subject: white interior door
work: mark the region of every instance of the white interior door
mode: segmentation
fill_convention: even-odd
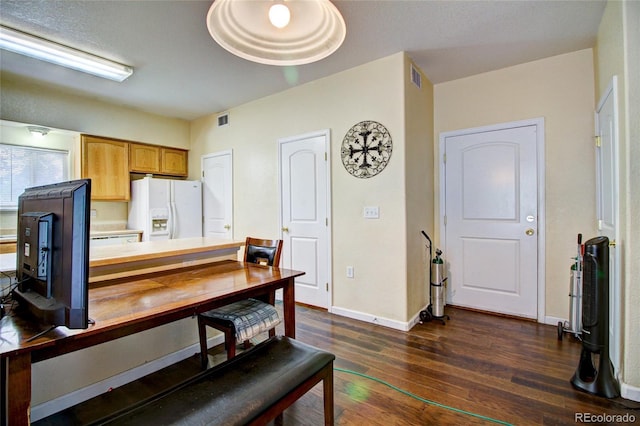
[[[617,80],[615,76],[612,82],[598,104],[596,115],[596,133],[599,137],[596,152],[596,179],[598,228],[601,235],[608,237],[611,244],[609,254],[610,263],[609,268],[610,277],[609,282],[610,289],[609,302],[609,353],[616,375],[619,371],[620,355],[620,315],[621,311],[620,288],[620,259],[616,252],[615,243],[618,237],[618,176],[617,153],[618,149],[616,95]]]
[[[220,152],[202,156],[202,161],[203,223],[203,236],[227,239],[233,239],[233,187],[232,150]]]
[[[538,318],[538,190],[537,167],[537,126],[532,124],[513,127],[506,126],[483,130],[450,134],[444,138],[445,164],[445,257],[449,266],[448,285],[452,304],[529,318]]]
[[[306,275],[296,278],[296,301],[315,306],[328,308],[329,304],[330,251],[329,230],[329,167],[328,163],[329,131],[316,133],[279,140],[280,160],[281,212],[282,236],[283,240],[282,267],[304,271]]]

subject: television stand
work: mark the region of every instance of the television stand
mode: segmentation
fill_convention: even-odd
[[[16,289],[12,293],[13,299],[18,302],[19,306],[27,312],[31,313],[40,319],[43,324],[65,324],[65,305],[52,298],[47,298],[42,296],[36,292],[29,289],[24,290]]]

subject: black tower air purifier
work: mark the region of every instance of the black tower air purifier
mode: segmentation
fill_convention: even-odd
[[[600,236],[589,240],[585,244],[583,263],[582,323],[582,349],[578,367],[570,383],[577,389],[609,398],[619,397],[619,387],[613,373],[613,368],[609,356],[609,241],[607,237]],[[594,367],[593,358],[595,354],[599,355],[598,369]]]

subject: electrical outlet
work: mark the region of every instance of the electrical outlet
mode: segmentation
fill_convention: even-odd
[[[379,217],[379,207],[377,206],[365,206],[363,210],[363,215],[365,218],[372,219],[378,219]]]
[[[93,217],[97,217],[97,210],[93,209],[91,209],[90,212],[90,216]]]
[[[346,274],[347,278],[354,278],[354,270],[353,266],[347,266],[346,270]]]

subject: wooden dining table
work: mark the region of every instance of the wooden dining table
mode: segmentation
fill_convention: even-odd
[[[295,339],[295,278],[304,274],[304,272],[252,264],[230,260],[226,260],[209,265],[189,267],[126,278],[105,281],[92,285],[89,291],[89,315],[93,322],[87,329],[69,329],[61,325],[40,337],[29,340],[47,327],[16,311],[0,319],[1,399],[2,415],[0,419],[0,425],[28,425],[30,418],[31,384],[31,364],[139,332],[192,316],[207,310],[249,297],[263,297],[272,298],[276,290],[283,289],[283,314],[285,335]]]

